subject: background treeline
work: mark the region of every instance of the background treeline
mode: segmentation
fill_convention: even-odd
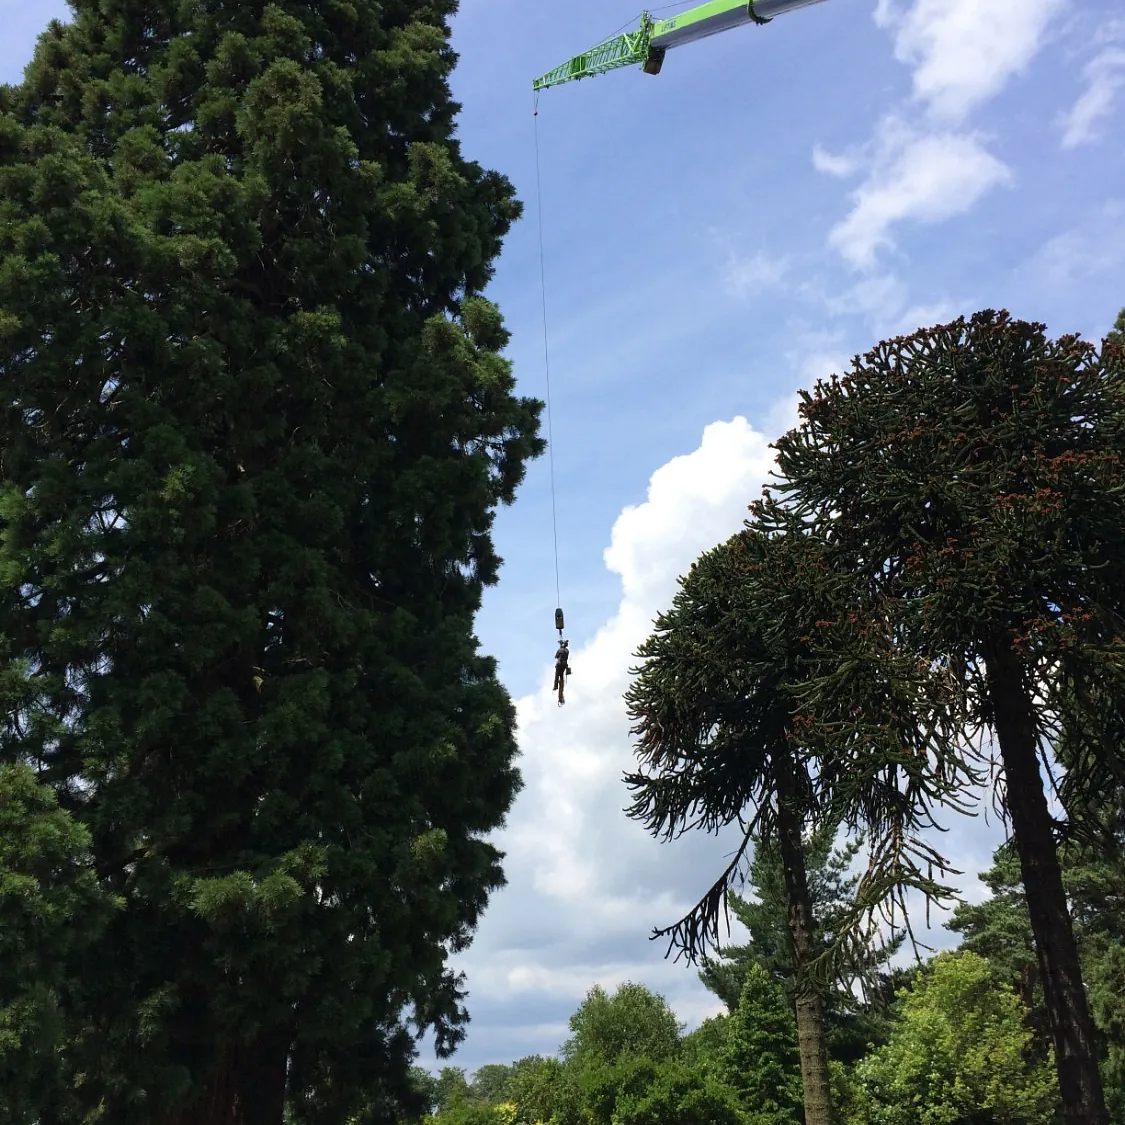
[[[634,982],[610,992],[595,986],[570,1019],[571,1036],[555,1056],[534,1056],[482,1067],[469,1079],[460,1068],[413,1072],[438,1125],[491,1125],[495,1123],[586,1125],[799,1125],[803,1117],[785,897],[777,853],[759,846],[746,896],[732,896],[733,912],[750,933],[747,942],[706,961],[699,976],[727,1010],[686,1035],[663,997]],[[833,1086],[840,1125],[1046,1125],[1062,1119],[1051,1045],[1022,885],[1010,845],[1004,845],[982,877],[992,894],[983,904],[957,906],[946,923],[961,938],[957,948],[899,968],[888,964],[900,942],[873,944],[860,971],[828,992],[826,1002]],[[1101,1069],[1112,1120],[1125,1120],[1125,806],[1118,795],[1108,802],[1115,827],[1097,848],[1075,846],[1065,849],[1064,867],[1091,1004],[1098,1027]],[[827,833],[806,842],[814,904],[827,929],[847,911],[858,879],[847,874],[859,846],[833,849]]]

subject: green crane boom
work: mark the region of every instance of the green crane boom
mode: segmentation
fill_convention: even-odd
[[[814,3],[820,0],[712,0],[665,20],[654,20],[648,12],[642,14],[640,28],[608,39],[536,79],[532,85],[535,91],[600,74],[628,65],[641,65],[646,73],[659,74],[667,50],[744,24],[768,22],[776,15]]]

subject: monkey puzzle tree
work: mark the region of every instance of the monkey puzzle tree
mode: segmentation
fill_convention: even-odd
[[[852,371],[803,395],[802,424],[777,442],[782,493],[800,516],[819,521],[846,565],[893,609],[899,644],[940,665],[962,694],[967,724],[994,729],[1003,765],[1005,805],[1011,820],[1029,905],[1068,1122],[1102,1125],[1107,1121],[1090,1020],[1038,756],[1063,725],[1084,748],[1083,765],[1119,768],[1118,747],[1082,700],[1119,698],[1125,681],[1120,610],[1125,582],[1125,465],[1121,454],[1125,371],[1073,335],[1050,341],[1041,325],[1014,321],[1005,313],[987,312],[883,343],[853,363]],[[1069,779],[1080,788],[1081,769]]]
[[[928,821],[927,809],[963,779],[958,756],[926,755],[930,735],[920,728],[905,742],[899,733],[933,683],[906,671],[878,683],[855,665],[840,678],[835,635],[872,627],[859,612],[849,577],[829,568],[828,544],[768,501],[754,506],[755,519],[743,532],[699,559],[638,654],[642,661],[627,696],[641,769],[625,778],[635,795],[628,813],[668,839],[696,826],[712,831],[736,821],[744,831],[743,844],[716,884],[687,917],[665,931],[692,959],[718,938],[718,914],[754,836],[777,845],[787,897],[800,1061],[807,1125],[823,1125],[832,1117],[823,1002],[823,952],[817,943],[802,840],[806,822],[849,823],[872,831],[871,866],[855,896],[859,906],[836,941],[838,949],[856,937],[856,915],[908,884],[935,895],[941,890],[914,862],[915,830]],[[836,712],[801,713],[803,696],[825,675],[832,675]],[[885,739],[885,710],[898,718],[894,744]],[[862,938],[852,943],[867,952]]]
[[[433,1028],[444,1051],[462,1035],[464,993],[447,957],[467,944],[491,890],[503,882],[499,852],[483,837],[500,825],[517,789],[513,706],[473,635],[482,589],[498,576],[490,529],[497,504],[511,501],[528,459],[539,451],[537,403],[515,397],[499,312],[481,297],[503,236],[519,210],[508,181],[462,158],[454,133],[449,27],[454,0],[301,3],[75,0],[73,24],[48,29],[21,86],[0,91],[0,508],[0,624],[5,760],[29,762],[88,833],[102,888],[124,900],[80,982],[87,1026],[71,1047],[84,1105],[119,1123],[279,1125],[286,1097],[297,1122],[389,1117],[414,1096],[408,1070],[418,1029]]]

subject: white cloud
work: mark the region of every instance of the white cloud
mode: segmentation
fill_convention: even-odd
[[[897,120],[888,119],[883,125],[871,171],[863,184],[852,195],[853,211],[830,232],[829,241],[854,266],[871,267],[880,248],[894,246],[889,229],[907,219],[930,223],[945,220],[968,210],[993,187],[1011,183],[1010,169],[985,149],[977,136],[950,132],[914,135]]]
[[[1085,89],[1063,119],[1063,148],[1071,148],[1094,141],[1098,135],[1098,127],[1111,113],[1118,91],[1125,86],[1125,49],[1118,47],[1107,47],[1098,53],[1084,68]]]
[[[895,8],[889,0],[879,0],[875,16],[877,24],[895,30],[895,57],[914,68],[913,83],[915,97],[926,104],[933,115],[948,121],[962,121],[976,106],[999,93],[1008,80],[1025,69],[1039,49],[1052,17],[1062,8],[1062,0],[916,0],[905,12]]]
[[[881,273],[865,278],[842,292],[827,298],[826,303],[831,315],[863,315],[874,318],[884,319],[895,314],[905,306],[907,299],[907,286],[895,273]]]
[[[650,631],[654,617],[670,605],[679,578],[700,554],[738,531],[774,461],[768,438],[741,417],[707,426],[697,450],[673,459],[652,473],[645,501],[620,512],[604,555],[606,568],[620,578],[621,596],[616,612],[588,642],[574,650],[566,706],[558,707],[550,690],[551,669],[544,667],[540,690],[517,701],[524,788],[497,843],[506,853],[507,888],[494,897],[473,947],[457,961],[467,974],[472,1012],[526,1008],[526,1022],[554,1028],[564,1021],[595,982],[611,989],[626,979],[641,980],[670,998],[681,1019],[693,1024],[720,1009],[689,968],[663,959],[665,945],[648,939],[653,927],[671,924],[690,908],[722,868],[730,841],[694,833],[674,845],[657,841],[622,812],[630,796],[620,777],[634,762],[624,698],[636,649]],[[514,1057],[532,1050],[554,1051],[561,1039],[532,1041],[528,1035]],[[795,409],[776,416],[780,430],[795,423]],[[497,1052],[502,1040],[489,1033]]]
[[[812,162],[815,169],[819,172],[839,178],[845,178],[855,173],[860,165],[860,161],[855,155],[845,154],[832,154],[817,144],[813,149]]]
[[[840,293],[826,298],[826,306],[832,315],[859,315],[865,318],[876,336],[881,339],[913,333],[919,328],[949,321],[957,315],[958,304],[946,299],[941,299],[922,304],[910,304],[908,286],[896,273],[882,273],[867,277]]]
[[[725,282],[728,292],[737,297],[742,298],[753,296],[777,286],[783,279],[789,267],[788,258],[772,258],[763,251],[759,251],[748,257],[741,257],[730,253],[725,272]]]
[[[890,0],[877,0],[875,23],[894,32],[894,57],[913,68],[913,97],[928,112],[928,124],[908,124],[900,112],[885,115],[870,142],[840,157],[814,147],[813,164],[820,171],[840,178],[866,165],[867,177],[852,195],[853,211],[830,232],[829,242],[853,265],[870,269],[880,248],[894,246],[890,228],[903,221],[939,222],[968,211],[993,187],[1011,182],[1010,170],[984,147],[979,136],[958,128],[980,104],[997,95],[1012,77],[1024,71],[1038,51],[1053,17],[1062,8],[1062,0],[916,0],[903,9]],[[1098,97],[1104,97],[1105,79],[1099,71]]]
[[[1096,209],[1091,209],[1079,224],[1045,242],[1021,269],[1021,274],[1056,292],[1073,289],[1078,282],[1091,278],[1120,276],[1125,258],[1125,200],[1113,200]]]

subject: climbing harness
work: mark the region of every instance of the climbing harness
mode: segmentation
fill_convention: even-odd
[[[566,679],[570,674],[568,641],[560,638],[559,646],[555,655],[555,675],[552,689],[557,691],[558,706],[565,705],[565,685]]]
[[[556,586],[556,607],[554,616],[555,628],[559,634],[559,648],[556,654],[555,688],[558,692],[558,703],[561,707],[565,702],[564,691],[566,676],[571,673],[566,660],[568,653],[568,643],[563,637],[565,625],[564,613],[561,607],[561,591],[557,523],[557,504],[555,480],[553,431],[545,270],[545,259],[540,159],[538,132],[538,93],[536,93],[533,110],[535,145],[537,214],[539,246],[544,361],[546,381],[546,401],[553,543]],[[564,658],[560,669],[559,652]]]

